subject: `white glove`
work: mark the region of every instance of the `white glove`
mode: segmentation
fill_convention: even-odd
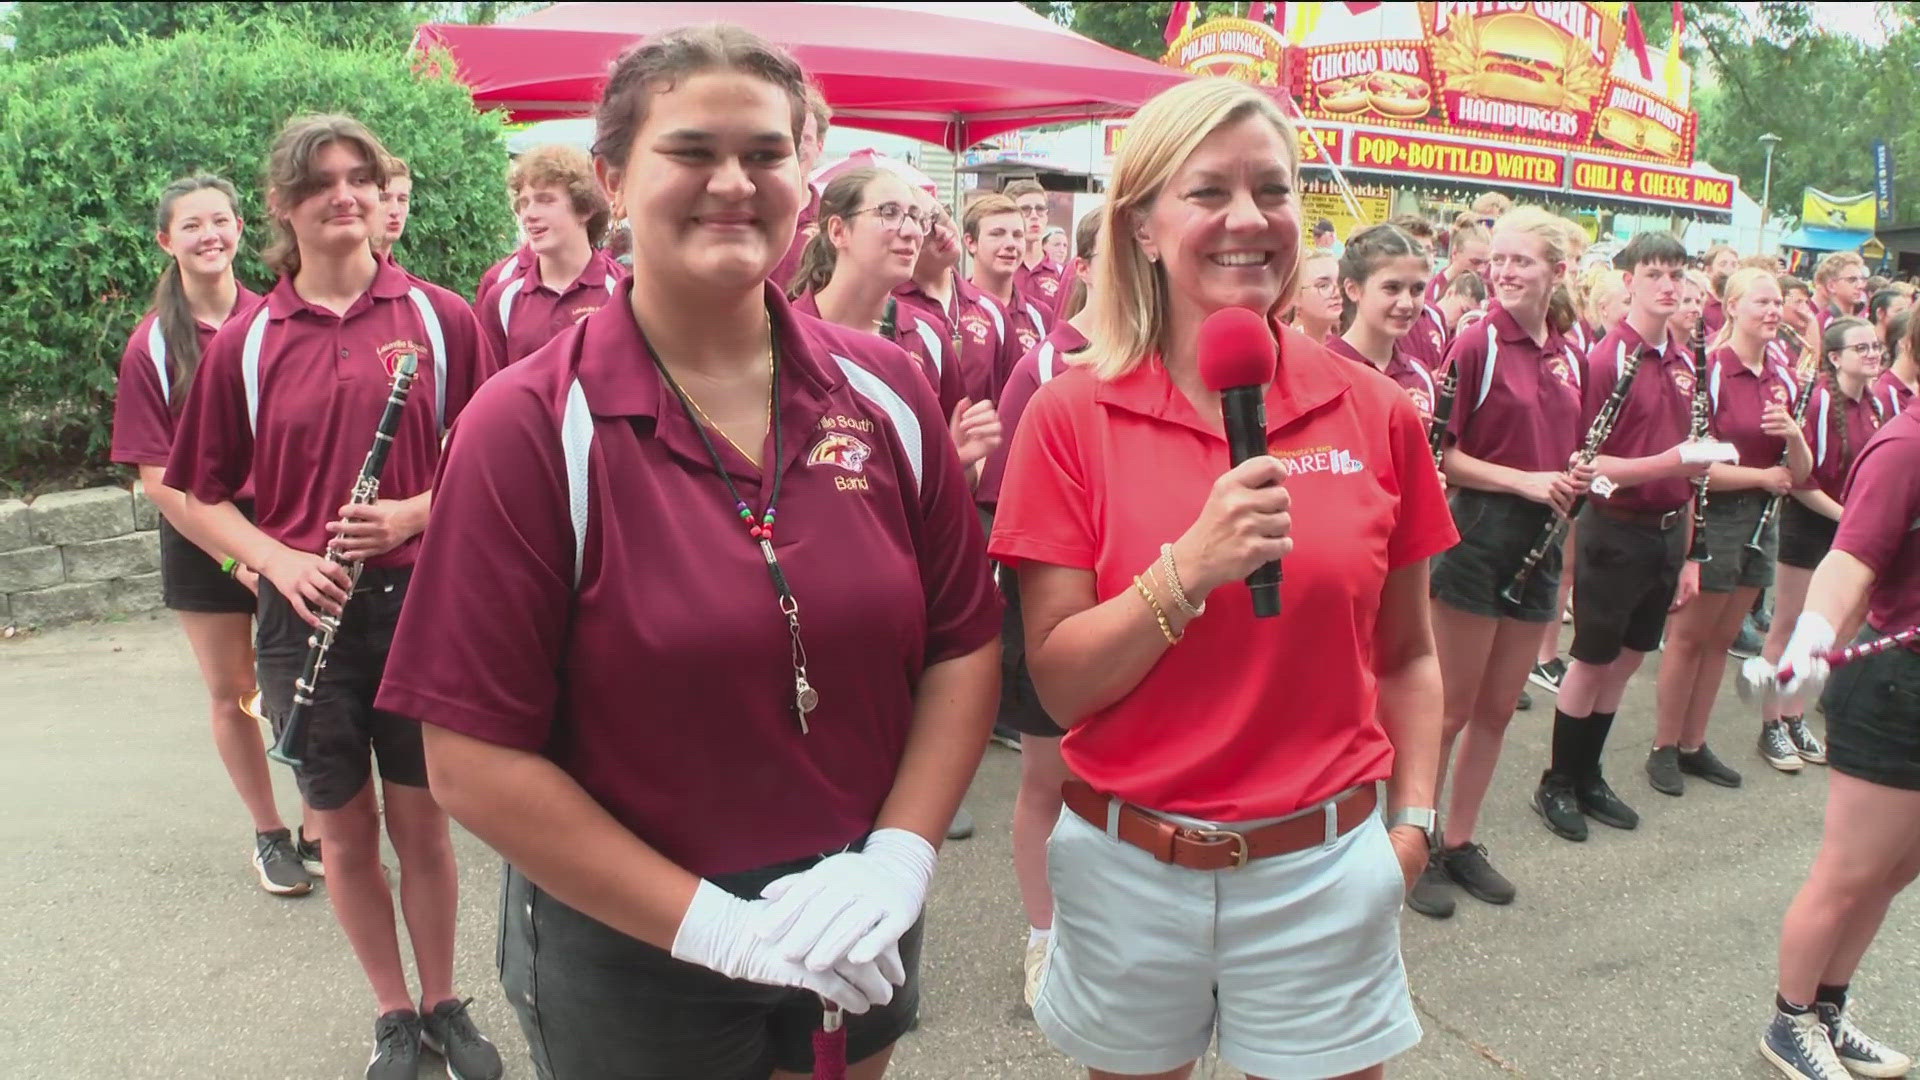
[[[825,969],[812,969],[787,961],[750,931],[749,924],[766,901],[746,901],[703,879],[677,931],[670,955],[730,977],[770,985],[808,989],[855,1015],[891,1001],[897,980],[890,981],[873,960],[863,964],[845,963]],[[896,970],[901,966],[897,951],[891,953],[891,964]]]
[[[1778,685],[1776,666],[1761,656],[1753,656],[1744,661],[1740,668],[1736,686],[1744,700],[1762,699],[1776,689]]]
[[[769,904],[754,917],[753,932],[779,956],[818,972],[850,964],[858,967],[879,962],[920,917],[937,857],[932,845],[917,834],[901,829],[881,829],[870,835],[862,852],[833,855],[803,872],[778,879],[762,891]],[[905,982],[896,951],[891,968],[882,963],[881,970],[892,982]]]
[[[1816,612],[1804,611],[1799,617],[1781,659],[1782,667],[1791,667],[1793,675],[1778,689],[1783,696],[1816,696],[1830,674],[1830,666],[1823,654],[1833,646],[1836,637],[1834,627]]]

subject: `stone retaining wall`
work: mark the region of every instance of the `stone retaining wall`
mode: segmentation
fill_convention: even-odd
[[[159,569],[158,512],[136,482],[132,487],[103,487],[41,495],[29,503],[17,499],[0,501],[0,626],[37,627],[158,609],[163,605]]]

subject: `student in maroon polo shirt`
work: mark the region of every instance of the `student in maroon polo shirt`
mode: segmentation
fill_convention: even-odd
[[[1868,277],[1863,259],[1856,252],[1838,251],[1823,256],[1818,262],[1813,276],[1815,308],[1823,326],[1835,317],[1863,315],[1866,304],[1866,283]]]
[[[1882,351],[1873,329],[1861,319],[1835,319],[1824,333],[1819,373],[1807,391],[1810,395],[1802,428],[1811,455],[1811,474],[1783,501],[1777,515],[1778,549],[1772,622],[1761,656],[1770,664],[1778,661],[1806,599],[1809,580],[1830,548],[1840,517],[1847,473],[1872,434],[1897,412],[1873,391],[1874,377],[1882,368]],[[1759,751],[1771,766],[1783,772],[1797,772],[1806,764],[1826,764],[1825,746],[1804,718],[1804,699],[1776,694],[1763,698]],[[1839,629],[1850,634],[1854,627],[1844,623]]]
[[[1896,897],[1920,875],[1920,707],[1920,651],[1898,647],[1835,670],[1821,700],[1827,721],[1830,774],[1822,843],[1805,882],[1783,917],[1775,1016],[1761,1038],[1762,1053],[1790,1076],[1901,1076],[1913,1068],[1911,1057],[1866,1035],[1850,1016],[1848,987]],[[1920,415],[1910,410],[1890,420],[1864,447],[1847,480],[1845,506],[1831,549],[1819,565],[1781,661],[1795,672],[1783,691],[1816,694],[1829,669],[1819,654],[1836,643],[1839,632],[1864,606],[1867,618],[1856,640],[1861,643],[1920,624],[1920,499]],[[1750,663],[1765,681],[1774,682],[1775,666],[1757,658]]]
[[[1908,329],[1903,341],[1904,347],[1892,354],[1882,353],[1880,374],[1874,384],[1874,392],[1888,407],[1889,415],[1903,411],[1911,403],[1920,387],[1920,320],[1910,318]]]
[[[984,749],[996,688],[998,609],[969,492],[931,391],[895,347],[794,312],[766,277],[791,235],[805,187],[793,150],[803,114],[804,75],[788,56],[743,30],[721,24],[654,35],[616,60],[598,114],[597,169],[636,233],[634,274],[607,306],[485,386],[449,442],[420,580],[401,627],[383,704],[425,721],[434,787],[456,816],[510,863],[501,939],[501,973],[541,1076],[779,1077],[810,1074],[822,995],[847,1009],[849,1077],[876,1078],[916,1013],[920,914],[940,839]]]
[[[562,144],[536,148],[517,159],[507,181],[521,229],[536,256],[536,264],[520,277],[493,286],[479,304],[477,314],[496,357],[504,366],[531,354],[561,330],[605,306],[624,269],[600,248],[611,216],[608,202],[594,175],[591,159],[580,150]]]
[[[1449,324],[1436,304],[1427,302],[1423,285],[1420,309],[1410,330],[1400,341],[1399,348],[1429,372],[1439,373],[1443,365],[1449,339]],[[1398,215],[1388,223],[1409,238],[1423,263],[1423,270],[1431,277],[1433,228],[1430,223],[1416,215]]]
[[[390,258],[393,249],[403,235],[410,216],[411,198],[414,182],[409,165],[400,157],[390,157],[387,164],[388,180],[380,195],[379,227],[370,241],[376,255]]]
[[[1490,247],[1490,234],[1487,227],[1469,214],[1464,213],[1459,216],[1449,234],[1448,264],[1428,282],[1426,297],[1431,302],[1444,294],[1448,284],[1456,274],[1473,271],[1484,276],[1487,271]]]
[[[1033,1013],[1050,1040],[1098,1076],[1181,1076],[1218,1033],[1222,1059],[1252,1076],[1368,1076],[1419,1038],[1398,949],[1398,902],[1425,861],[1439,736],[1440,683],[1426,612],[1427,559],[1455,540],[1424,429],[1405,395],[1387,379],[1276,326],[1284,358],[1265,394],[1268,453],[1231,469],[1216,396],[1204,389],[1195,346],[1202,322],[1225,307],[1252,309],[1270,326],[1296,286],[1301,238],[1296,132],[1267,94],[1238,82],[1200,78],[1163,92],[1136,113],[1113,172],[1082,360],[1046,383],[1026,407],[1003,485],[990,551],[1019,575],[1032,676],[1049,713],[1068,730],[1061,749],[1074,774],[1048,853],[1054,904],[1052,952]],[[1285,555],[1282,613],[1256,620],[1245,574]],[[1374,782],[1385,779],[1389,814],[1383,823]]]
[[[209,693],[214,742],[231,781],[254,825],[252,867],[263,889],[276,895],[303,896],[312,890],[311,876],[299,855],[305,829],[297,842],[280,817],[258,722],[241,708],[241,700],[254,689],[252,626],[257,574],[232,562],[217,544],[204,549],[179,530],[181,495],[162,483],[177,420],[216,328],[260,299],[236,281],[232,270],[243,227],[234,186],[218,176],[197,175],[173,181],[161,192],[156,211],[156,243],[170,258],[155,288],[152,306],[136,325],[124,351],[118,377],[111,450],[112,461],[137,467],[142,488],[160,511],[161,580],[165,607],[177,612]]]
[[[963,373],[968,369],[968,362],[963,345],[954,328],[959,301],[957,266],[962,252],[956,223],[931,192],[916,188],[913,192],[923,212],[925,234],[911,279],[896,288],[894,295],[898,302],[897,319],[913,318],[924,321],[931,329],[951,342],[951,355],[960,356]]]
[[[1705,517],[1708,561],[1699,566],[1699,592],[1672,614],[1657,679],[1657,723],[1646,770],[1653,789],[1669,795],[1683,795],[1686,774],[1726,787],[1740,786],[1739,773],[1719,760],[1706,745],[1706,729],[1725,671],[1727,653],[1760,592],[1773,584],[1777,539],[1776,525],[1770,523],[1755,548],[1749,546],[1768,507],[1806,478],[1812,466],[1810,448],[1791,412],[1801,390],[1791,370],[1768,355],[1768,345],[1777,332],[1783,303],[1774,274],[1753,268],[1738,270],[1726,280],[1723,300],[1729,320],[1710,347],[1705,372],[1711,406],[1710,433],[1738,448],[1739,461],[1712,465]]]
[[[1638,815],[1613,792],[1601,773],[1601,755],[1626,685],[1648,652],[1658,649],[1669,608],[1686,602],[1698,589],[1699,565],[1685,560],[1690,524],[1691,478],[1706,473],[1706,464],[1688,465],[1680,459],[1678,447],[1689,435],[1694,369],[1684,344],[1667,333],[1685,284],[1686,249],[1667,233],[1644,233],[1633,238],[1614,259],[1630,295],[1627,313],[1586,358],[1580,431],[1588,432],[1631,357],[1639,361],[1614,426],[1594,463],[1594,489],[1575,531],[1577,591],[1571,661],[1558,690],[1550,764],[1534,794],[1533,805],[1551,832],[1568,840],[1585,840],[1588,816],[1619,829],[1637,828]]]
[[[1549,323],[1549,301],[1562,276],[1567,254],[1559,219],[1536,207],[1522,207],[1503,215],[1491,234],[1489,269],[1497,299],[1489,315],[1456,338],[1446,361],[1457,382],[1442,468],[1454,490],[1450,506],[1462,540],[1436,559],[1432,573],[1432,618],[1446,693],[1440,783],[1444,792],[1449,764],[1454,782],[1427,867],[1407,898],[1409,908],[1440,919],[1454,914],[1453,885],[1486,903],[1505,905],[1517,894],[1512,882],[1495,869],[1477,835],[1478,818],[1498,763],[1508,725],[1536,654],[1542,626],[1558,624],[1562,550],[1549,550],[1523,588],[1518,605],[1501,596],[1552,516],[1564,513],[1591,480],[1591,469],[1569,467],[1580,441],[1582,358]],[[1478,276],[1464,271],[1454,285]]]
[[[1486,317],[1489,294],[1487,282],[1477,273],[1468,272],[1457,275],[1449,284],[1446,293],[1434,304],[1427,306],[1431,316],[1439,325],[1449,348],[1453,340],[1481,318]]]
[[[1021,219],[1017,207],[1003,196],[985,196],[968,205],[963,218],[964,243],[971,262],[971,272],[961,291],[972,312],[962,316],[962,340],[977,342],[986,341],[996,343],[995,367],[981,376],[987,396],[997,398],[1014,361],[1037,345],[1044,336],[1047,323],[1034,298],[1018,282]]]
[[[523,276],[538,258],[529,243],[523,242],[516,251],[493,265],[482,275],[475,289],[473,301],[477,304],[484,300],[485,295],[496,285]]]
[[[1055,262],[1044,250],[1043,241],[1050,215],[1050,201],[1045,189],[1035,180],[1027,179],[1010,183],[1001,193],[1015,203],[1022,221],[1021,234],[1025,242],[1019,266],[1014,274],[1016,287],[1043,310],[1052,310],[1063,290],[1065,267]]]
[[[1703,311],[1706,333],[1710,336],[1718,334],[1727,321],[1724,296],[1727,281],[1740,267],[1740,257],[1732,245],[1722,244],[1711,245],[1701,258],[1701,263],[1709,288]]]
[[[1340,261],[1340,282],[1343,294],[1343,333],[1328,340],[1327,348],[1336,355],[1371,366],[1397,383],[1412,401],[1422,423],[1430,424],[1434,413],[1437,389],[1432,371],[1408,353],[1404,342],[1420,318],[1428,268],[1415,240],[1393,225],[1382,224],[1360,230],[1349,237]]]
[[[373,705],[425,524],[443,432],[494,365],[466,301],[417,279],[371,251],[387,154],[366,127],[344,115],[289,120],[269,153],[267,201],[276,239],[265,258],[282,276],[268,296],[216,333],[194,382],[170,455],[164,483],[180,492],[188,534],[205,536],[272,585],[259,589],[257,668],[264,712],[283,725],[308,649],[310,630],[324,612],[343,618],[313,697],[295,778],[321,829],[329,898],[378,1001],[369,1080],[414,1077],[423,1038],[465,1078],[501,1076],[499,1055],[477,1030],[452,982],[458,879],[447,819],[429,792],[418,724]],[[389,397],[393,365],[406,353],[418,357],[418,374],[390,450],[377,502],[347,505]],[[382,802],[388,835],[398,856],[407,928],[422,987],[413,999],[399,952],[392,896],[379,860]],[[358,581],[320,553],[327,547],[362,565]],[[252,484],[257,519],[249,521],[234,502]],[[375,755],[382,785],[371,783]]]
[[[832,114],[824,95],[817,86],[809,84],[806,97],[806,116],[800,140],[796,152],[804,179],[812,175],[822,153]],[[790,293],[806,246],[817,232],[821,193],[809,184],[806,189],[807,200],[800,211],[797,229],[786,253],[769,278],[785,293]]]
[[[1292,308],[1292,326],[1310,340],[1324,344],[1338,334],[1344,307],[1339,282],[1339,259],[1335,254],[1309,251],[1303,259],[1300,274],[1300,286]]]

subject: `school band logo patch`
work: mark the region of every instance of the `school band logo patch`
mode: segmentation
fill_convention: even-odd
[[[807,463],[811,466],[830,465],[854,474],[863,473],[865,463],[871,456],[872,452],[868,444],[850,434],[842,432],[828,432],[808,453]]]
[[[1433,415],[1434,404],[1430,395],[1423,389],[1408,387],[1405,391],[1415,406],[1420,416],[1424,419],[1430,419]]]
[[[1683,397],[1691,397],[1694,390],[1694,376],[1691,371],[1676,368],[1670,371],[1670,375],[1673,385]]]
[[[1562,383],[1571,386],[1578,387],[1570,364],[1564,355],[1556,355],[1549,358],[1546,363],[1549,372]]]
[[[1786,387],[1777,383],[1773,383],[1768,386],[1769,401],[1785,407],[1789,404],[1789,395]]]
[[[573,322],[578,322],[600,310],[605,305],[599,304],[580,304],[569,307],[568,312]]]
[[[429,347],[413,340],[404,338],[391,341],[378,346],[377,353],[389,378],[393,375],[397,367],[399,357],[409,352],[416,354],[416,373],[431,368],[433,360]]]
[[[970,317],[962,321],[967,334],[976,345],[984,345],[989,341],[990,327],[985,319],[977,317]]]

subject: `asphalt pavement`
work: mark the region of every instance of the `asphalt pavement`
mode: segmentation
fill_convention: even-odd
[[[359,1078],[370,1044],[372,1001],[321,894],[289,901],[264,894],[252,882],[250,830],[207,737],[203,694],[186,644],[169,616],[153,615],[0,641],[0,1039],[0,1072],[34,1080],[117,1078]],[[1637,833],[1595,826],[1592,840],[1576,845],[1549,836],[1525,803],[1546,754],[1552,697],[1516,717],[1479,837],[1521,891],[1514,905],[1498,910],[1466,898],[1448,923],[1405,914],[1405,953],[1426,1038],[1388,1071],[1411,1080],[1772,1076],[1754,1046],[1770,1009],[1778,923],[1811,858],[1820,834],[1825,772],[1777,775],[1753,752],[1753,723],[1728,687],[1709,740],[1747,779],[1744,789],[1723,791],[1692,780],[1683,799],[1653,793],[1640,770],[1652,724],[1652,659],[1621,710],[1607,764],[1613,785],[1644,817]],[[891,1076],[909,1080],[1049,1080],[1083,1075],[1047,1045],[1019,1002],[1024,927],[1013,879],[1008,828],[1019,757],[993,747],[969,796],[979,834],[946,848],[929,908],[922,1025],[901,1044]],[[521,1035],[493,976],[498,861],[475,839],[455,829],[463,879],[456,981],[507,1058],[509,1077],[531,1078]],[[1920,902],[1898,902],[1854,987],[1859,1022],[1897,1047],[1920,1051]],[[276,770],[282,806],[297,815],[291,780]],[[422,1077],[444,1075],[431,1056]]]

